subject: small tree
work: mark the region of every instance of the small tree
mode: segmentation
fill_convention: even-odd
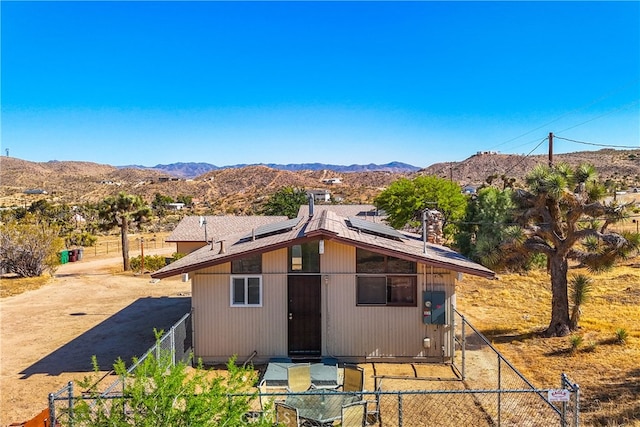
[[[120,228],[123,263],[124,271],[130,271],[129,255],[128,233],[131,225],[142,222],[151,215],[151,211],[145,204],[139,195],[131,195],[121,192],[115,197],[111,196],[105,199],[99,206],[99,214],[100,218],[103,222],[101,224],[104,229]]]
[[[493,187],[486,187],[479,190],[476,196],[469,199],[465,219],[459,227],[459,232],[455,237],[456,244],[462,254],[491,268],[495,268],[507,254],[500,250],[500,246],[508,232],[509,225],[513,220],[513,213],[515,206],[512,200],[510,189],[500,190]]]
[[[304,189],[302,189],[291,187],[284,187],[272,194],[260,212],[264,215],[279,216],[286,216],[289,218],[293,218],[297,216],[301,205],[307,203],[308,197]]]
[[[0,225],[0,266],[10,272],[15,273],[21,277],[35,277],[40,276],[46,271],[53,273],[60,263],[58,254],[64,245],[63,239],[58,236],[58,229],[47,225],[36,220],[35,222],[19,222],[14,221]],[[28,215],[27,219],[34,219]]]
[[[375,198],[374,203],[378,209],[382,209],[387,213],[389,224],[395,228],[402,228],[408,225],[413,228],[421,228],[422,211],[426,209],[434,209],[440,211],[443,217],[443,230],[445,235],[450,236],[454,235],[455,227],[453,223],[464,218],[467,203],[459,185],[449,180],[432,176],[419,176],[411,180],[404,178],[395,181]]]

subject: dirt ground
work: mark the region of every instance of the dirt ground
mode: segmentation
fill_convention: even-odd
[[[122,258],[115,258],[99,259],[87,259],[62,265],[48,284],[38,289],[0,300],[0,426],[29,419],[47,407],[47,396],[72,381],[80,380],[91,371],[91,356],[96,355],[100,365],[106,369],[119,357],[128,362],[135,356],[141,356],[154,342],[153,328],[168,329],[191,308],[190,285],[177,278],[151,283],[149,276],[117,273]],[[170,255],[175,248],[149,249],[149,254]]]

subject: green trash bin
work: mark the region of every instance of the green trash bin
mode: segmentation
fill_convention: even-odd
[[[60,263],[62,264],[64,264],[68,263],[69,259],[69,252],[66,250],[64,250],[59,253],[60,259]]]

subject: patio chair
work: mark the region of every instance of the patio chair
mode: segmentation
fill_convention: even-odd
[[[287,386],[286,388],[288,392],[303,392],[307,391],[313,387],[311,379],[311,368],[309,363],[305,363],[303,364],[296,364],[292,365],[287,368]]]
[[[346,392],[362,392],[364,389],[364,369],[356,365],[344,365],[344,378],[343,383],[342,390]]]
[[[365,427],[366,423],[366,411],[367,401],[359,401],[342,406],[341,415],[341,427]]]
[[[297,409],[291,406],[285,404],[281,402],[275,402],[276,422],[277,426],[292,427],[301,427],[300,421],[299,414]]]

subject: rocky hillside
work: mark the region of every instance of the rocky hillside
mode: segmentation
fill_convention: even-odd
[[[157,193],[174,197],[181,195],[192,196],[199,206],[214,214],[234,214],[254,213],[265,197],[286,186],[308,189],[327,189],[333,197],[346,203],[370,203],[381,190],[399,178],[427,174],[450,178],[462,185],[480,185],[491,175],[500,183],[502,174],[521,183],[525,175],[537,164],[548,164],[547,156],[524,156],[493,153],[473,156],[461,162],[439,163],[415,172],[368,171],[358,172],[342,172],[328,169],[291,171],[256,165],[212,170],[192,179],[179,178],[157,170],[119,167],[86,162],[53,161],[42,163],[31,162],[9,157],[0,157],[0,207],[28,205],[39,198],[68,203],[97,202],[120,191],[137,194],[150,202]],[[610,179],[627,186],[640,186],[640,150],[605,150],[555,155],[554,161],[576,165],[583,162],[594,164],[603,180]],[[43,190],[47,194],[25,194],[25,190]],[[329,184],[324,181],[338,177],[341,183]]]
[[[370,203],[380,190],[403,174],[387,172],[340,173],[327,170],[315,171],[305,170],[297,172],[275,169],[264,166],[252,166],[214,170],[192,179],[177,178],[154,170],[131,168],[118,168],[111,166],[85,162],[55,162],[37,163],[3,156],[0,160],[0,207],[29,205],[42,197],[55,202],[75,203],[96,202],[121,191],[139,195],[150,202],[157,193],[174,197],[181,195],[192,196],[198,204],[216,214],[229,213],[241,214],[252,213],[265,197],[285,186],[308,189],[328,189],[333,196],[347,203]],[[328,185],[323,180],[340,177],[341,183]],[[47,194],[25,194],[25,190],[42,190]]]
[[[503,175],[509,178],[514,178],[521,183],[526,174],[539,164],[548,165],[548,155],[525,156],[494,153],[496,154],[481,154],[475,155],[461,162],[440,163],[434,164],[420,171],[419,173],[449,178],[463,185],[477,185],[486,181],[487,177],[493,176],[499,179]],[[597,151],[590,151],[558,154],[553,157],[554,163],[564,162],[574,166],[583,163],[588,163],[595,166],[601,180],[614,180],[624,186],[640,186],[640,148],[636,150],[621,150],[605,149]]]
[[[245,168],[249,166],[265,166],[269,168],[294,172],[301,171],[314,171],[331,170],[335,172],[345,173],[358,172],[379,172],[408,173],[418,171],[420,168],[401,162],[392,162],[385,164],[365,164],[367,165],[354,164],[346,166],[317,163],[289,164],[259,164],[255,165],[243,164],[220,167],[207,163],[186,162],[188,163],[179,162],[165,165],[159,164],[151,168],[137,165],[127,166],[121,166],[118,168],[131,168],[160,171],[177,177],[186,178],[194,178],[214,170],[225,169],[232,169]]]

